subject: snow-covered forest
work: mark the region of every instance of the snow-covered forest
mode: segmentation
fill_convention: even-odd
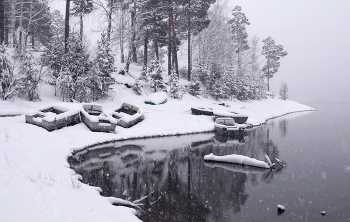
[[[258,100],[266,97],[266,93],[269,89],[269,80],[277,72],[280,65],[279,59],[287,55],[282,45],[277,45],[271,36],[262,40],[255,36],[249,36],[245,27],[251,24],[240,6],[229,9],[225,0],[210,0],[204,1],[182,0],[67,0],[61,4],[66,4],[65,16],[58,10],[50,10],[50,0],[5,0],[0,2],[0,40],[2,44],[0,48],[0,93],[2,100],[8,100],[17,96],[32,101],[40,100],[40,83],[51,84],[55,89],[55,95],[65,101],[76,100],[82,102],[94,101],[108,98],[110,94],[110,86],[116,83],[115,75],[130,75],[134,80],[131,86],[136,94],[142,94],[142,87],[149,87],[155,91],[167,91],[171,97],[179,99],[186,93],[196,96],[218,99]],[[98,11],[103,19],[101,36],[95,48],[88,47],[86,41],[88,37],[84,35],[84,17],[94,11]],[[186,48],[186,65],[180,64],[179,51]],[[129,68],[132,62],[140,67],[140,75],[131,72]],[[70,22],[73,18],[79,21],[79,30],[72,29]],[[287,99],[287,85],[283,82],[283,94],[282,99]]]

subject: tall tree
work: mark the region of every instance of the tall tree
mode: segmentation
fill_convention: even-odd
[[[192,80],[191,79],[192,60],[191,59],[191,34],[196,35],[209,25],[210,21],[208,18],[208,10],[209,8],[216,0],[199,1],[187,0],[183,2],[183,6],[186,10],[185,11],[187,15],[187,34],[188,54],[188,81]],[[182,24],[186,24],[185,22]]]
[[[65,45],[65,53],[68,53],[68,49],[69,35],[70,29],[69,25],[70,11],[70,0],[66,0],[65,22],[65,35],[64,39]]]
[[[241,52],[249,49],[248,41],[247,40],[248,34],[247,34],[245,26],[250,24],[246,16],[242,11],[242,8],[239,6],[235,6],[232,12],[233,17],[230,21],[229,19],[229,23],[231,26],[232,33],[233,35],[233,39],[236,46],[237,62],[238,68],[237,72],[241,72],[241,60],[240,56]]]
[[[84,15],[91,13],[93,11],[93,7],[92,0],[73,0],[73,4],[72,13],[74,16],[79,16],[80,22],[80,37],[82,41],[83,35],[83,19]]]
[[[264,55],[266,59],[266,63],[262,69],[262,71],[267,79],[268,85],[268,91],[270,90],[269,85],[269,81],[278,70],[280,66],[279,58],[286,56],[288,53],[285,51],[283,51],[283,46],[281,45],[276,45],[274,40],[270,37],[267,38],[263,40],[263,44],[264,42],[263,48],[261,54]]]
[[[0,44],[3,44],[5,39],[5,7],[4,0],[1,0],[0,3]]]

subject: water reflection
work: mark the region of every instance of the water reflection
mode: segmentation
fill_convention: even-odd
[[[128,141],[94,147],[75,153],[69,161],[76,172],[83,176],[83,182],[95,186],[101,187],[103,196],[121,197],[133,201],[148,195],[148,198],[144,199],[140,218],[145,221],[232,221],[233,215],[241,211],[249,196],[246,187],[250,184],[257,187],[259,183],[271,183],[277,170],[262,170],[251,167],[243,167],[239,165],[212,163],[204,163],[203,156],[212,153],[218,155],[239,154],[262,160],[266,154],[274,161],[279,154],[277,147],[269,137],[269,127],[261,127],[254,130],[240,138],[215,136],[211,134]]]

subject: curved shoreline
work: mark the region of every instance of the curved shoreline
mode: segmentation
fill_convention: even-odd
[[[182,133],[163,135],[157,135],[147,136],[133,137],[122,139],[109,140],[107,141],[101,142],[86,146],[80,149],[79,148],[73,151],[70,155],[72,155],[75,153],[73,152],[78,152],[92,147],[106,144],[111,143],[119,142],[123,141],[143,139],[155,138],[159,138],[176,136],[189,135],[207,133],[211,133],[215,131],[213,130],[206,130],[204,131],[195,132],[187,133]],[[311,110],[303,110],[290,112],[280,115],[269,118],[265,120],[265,122],[255,125],[253,125],[253,128],[262,126],[266,124],[267,124],[268,121],[281,117],[292,114],[296,113],[305,112],[310,112],[317,111],[317,109],[312,109],[314,110],[309,109]]]

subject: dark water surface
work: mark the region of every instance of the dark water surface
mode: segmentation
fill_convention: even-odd
[[[133,201],[148,195],[142,202],[139,219],[152,222],[163,221],[279,221],[350,221],[350,105],[313,105],[319,111],[289,115],[274,120],[263,126],[253,129],[243,140],[214,137],[214,134],[205,134],[163,138],[125,141],[91,148],[76,153],[69,161],[73,169],[83,177],[83,182],[103,188],[101,195],[118,197]],[[240,154],[263,160],[266,153],[274,163],[275,158],[282,160],[285,167],[277,167],[271,171],[245,167],[237,165],[203,162],[203,156],[212,153],[217,155]],[[287,209],[283,214],[277,215],[277,204],[283,204]],[[326,216],[321,215],[320,211],[326,211]]]

